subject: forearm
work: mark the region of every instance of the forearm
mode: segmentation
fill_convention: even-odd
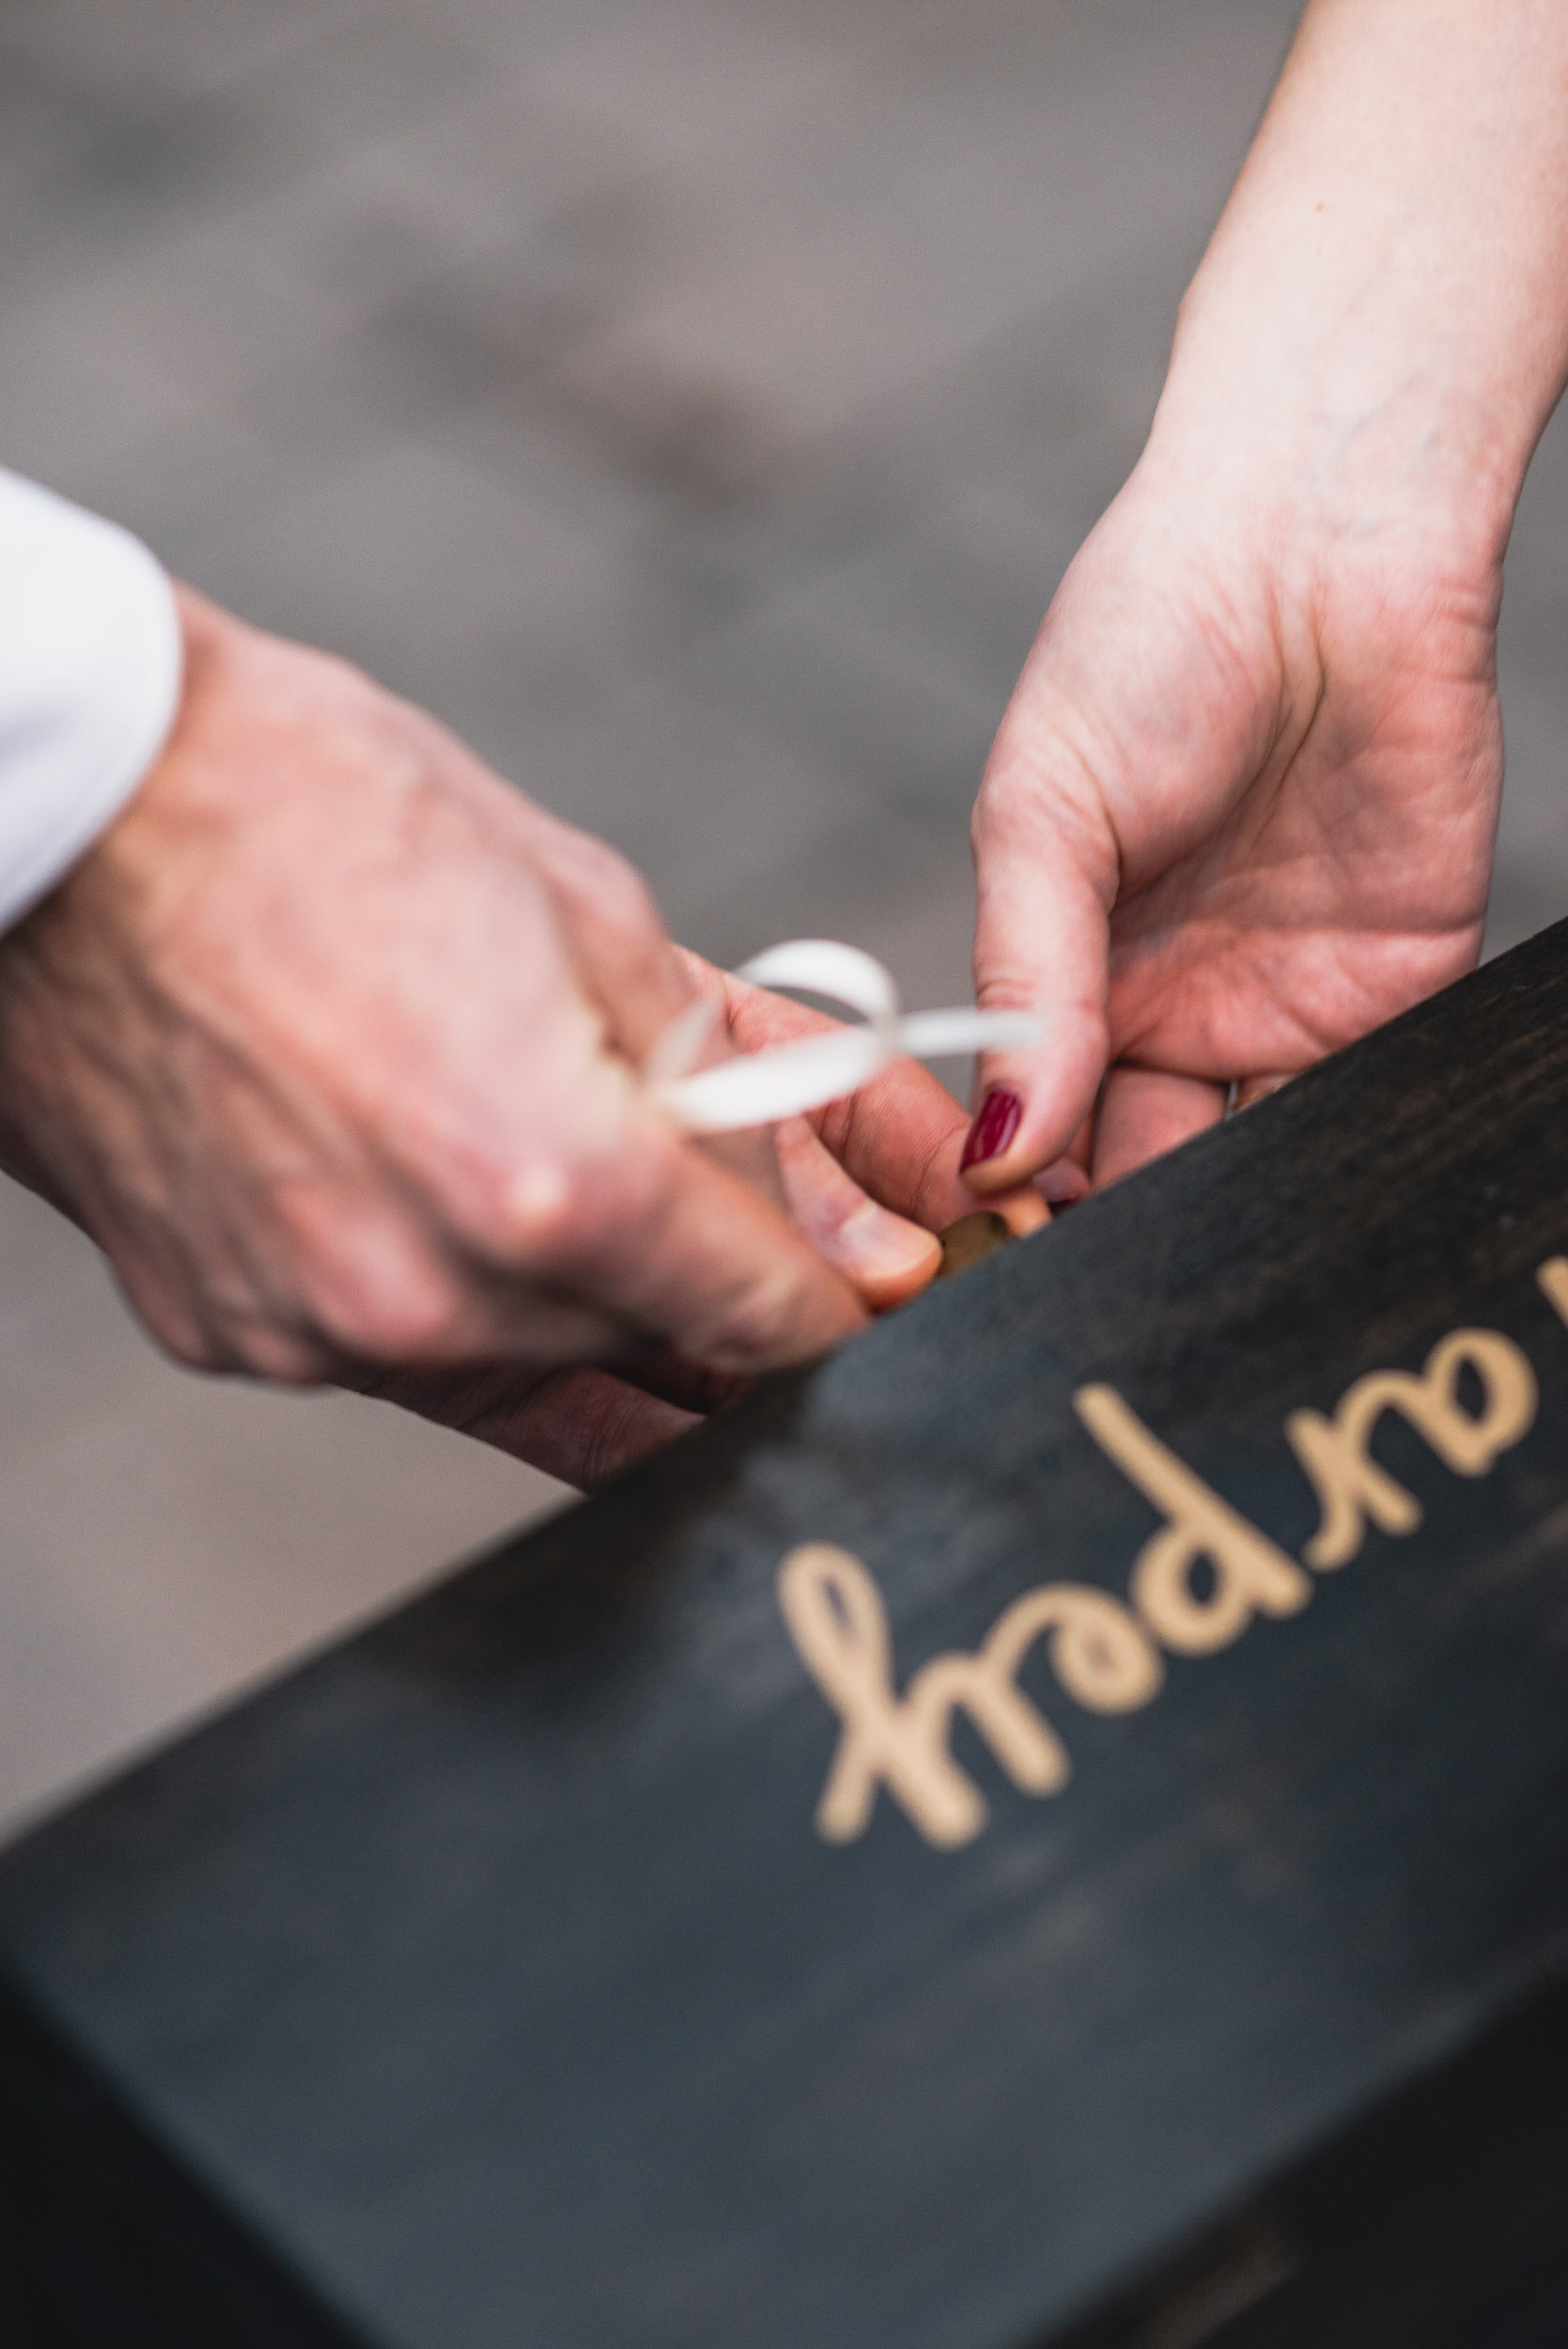
[[[1568,8],[1560,0],[1313,0],[1249,159],[1186,302],[1151,452],[1201,445],[1218,475],[1237,467],[1332,505],[1337,523],[1404,509],[1502,545],[1529,456],[1568,375]]]

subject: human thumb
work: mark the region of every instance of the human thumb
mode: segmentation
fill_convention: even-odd
[[[974,956],[976,999],[984,1008],[1030,1010],[1039,1021],[1039,1035],[1028,1048],[988,1052],[980,1060],[976,1114],[960,1162],[970,1189],[987,1194],[1025,1181],[1063,1157],[1093,1108],[1106,1069],[1110,901],[1115,887],[1115,851],[1055,792],[1038,754],[1022,761],[1009,740],[1006,723],[979,797],[974,820],[978,914]]]

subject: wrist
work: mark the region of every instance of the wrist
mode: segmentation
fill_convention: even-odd
[[[1184,305],[1152,449],[1203,462],[1219,493],[1243,496],[1273,518],[1341,539],[1373,530],[1420,535],[1474,569],[1499,562],[1530,456],[1568,375],[1568,116],[1560,94],[1568,77],[1568,16],[1518,0],[1312,0],[1268,113]]]
[[[1183,309],[1166,384],[1150,438],[1147,463],[1166,478],[1181,477],[1216,507],[1245,513],[1271,538],[1417,544],[1445,567],[1477,577],[1500,568],[1530,456],[1559,391],[1556,381],[1533,384],[1521,374],[1498,381],[1468,368],[1454,337],[1387,303],[1380,321],[1364,316],[1374,298],[1285,303],[1240,274],[1217,288],[1197,280]]]

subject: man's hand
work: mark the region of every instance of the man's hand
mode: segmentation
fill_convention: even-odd
[[[635,1073],[656,1036],[691,1001],[695,982],[636,877],[616,854],[534,808],[436,725],[336,661],[264,636],[187,596],[187,682],[180,716],[161,761],[123,815],[53,895],[0,944],[0,1149],[5,1163],[85,1226],[155,1336],[187,1363],[278,1378],[369,1384],[384,1365],[506,1364],[515,1395],[567,1364],[667,1347],[719,1378],[813,1357],[929,1276],[937,1252],[927,1235],[874,1206],[836,1165],[813,1187],[820,1208],[806,1238],[765,1188],[673,1132],[649,1103]],[[575,1465],[557,1421],[547,1465]]]
[[[1170,373],[1144,459],[1066,576],[1000,733],[975,815],[981,904],[975,971],[982,1003],[1043,1012],[1047,1040],[1032,1054],[990,1056],[967,1172],[977,1191],[1015,1182],[1069,1152],[1102,1180],[1219,1117],[1229,1087],[1243,1102],[1456,976],[1480,951],[1501,774],[1494,655],[1503,553],[1524,471],[1568,367],[1568,13],[1522,0],[1312,0],[1280,87],[1183,310]],[[1046,1187],[1069,1193],[1084,1177],[1068,1164]]]
[[[895,1063],[853,1096],[776,1128],[777,1173],[793,1223],[828,1259],[848,1274],[864,1302],[877,1312],[904,1303],[931,1279],[940,1253],[930,1234],[974,1209],[974,1202],[957,1169],[969,1121],[951,1094],[921,1068],[908,1061]],[[715,1375],[667,1346],[609,1369],[573,1365],[537,1377],[510,1362],[469,1364],[456,1371],[394,1369],[359,1383],[371,1392],[536,1463],[574,1484],[592,1486],[745,1394],[749,1379]],[[780,996],[746,984],[680,949],[691,984],[722,1004],[726,1040],[736,1050],[753,1051],[820,1031],[832,1023]],[[1038,1191],[1027,1186],[990,1200],[1020,1237],[1048,1220]]]

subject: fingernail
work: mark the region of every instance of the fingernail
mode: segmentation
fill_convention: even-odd
[[[839,1226],[835,1252],[845,1268],[862,1278],[902,1279],[927,1266],[939,1252],[939,1244],[933,1234],[866,1201]]]
[[[960,1162],[960,1173],[1001,1155],[1012,1143],[1022,1118],[1021,1097],[1010,1090],[993,1089],[987,1093],[969,1132]]]
[[[1002,1217],[1015,1239],[1028,1237],[1049,1222],[1052,1209],[1042,1191],[1033,1185],[1025,1185],[1015,1190],[994,1196],[989,1203],[992,1209]]]

